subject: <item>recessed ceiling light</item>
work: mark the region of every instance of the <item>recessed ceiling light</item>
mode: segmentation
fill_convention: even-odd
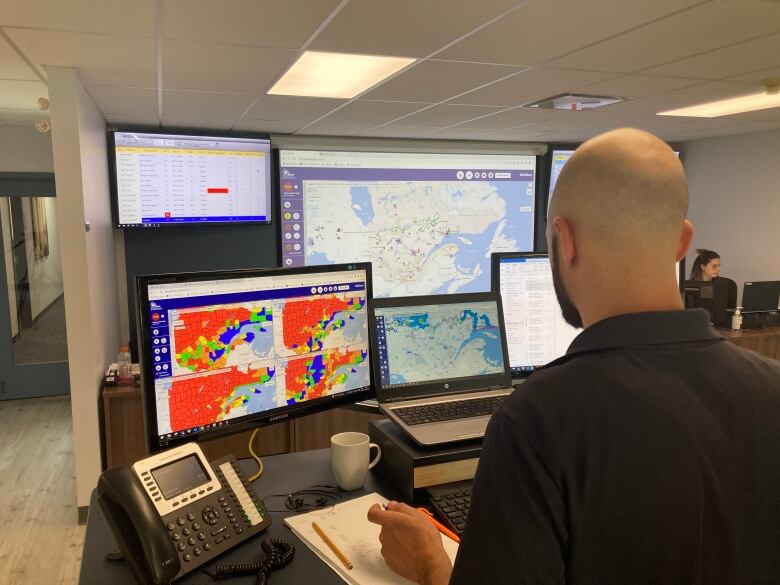
[[[412,63],[416,59],[396,57],[306,51],[274,86],[269,90],[268,94],[336,98],[351,98],[359,94]]]
[[[776,107],[780,107],[780,84],[767,84],[767,91],[700,104],[688,107],[660,112],[656,115],[669,116],[703,117],[710,118]]]
[[[553,109],[571,111],[583,111],[590,110],[625,101],[630,98],[611,96],[599,96],[580,94],[561,94],[524,105],[523,107],[545,109]]]

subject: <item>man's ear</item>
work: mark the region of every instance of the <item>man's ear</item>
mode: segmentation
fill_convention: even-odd
[[[677,255],[677,261],[679,261],[686,256],[694,235],[694,227],[691,221],[685,218],[678,246]]]
[[[561,217],[555,217],[553,220],[553,229],[558,241],[558,261],[561,266],[571,267],[577,259],[577,248],[575,240],[574,226],[567,220]]]

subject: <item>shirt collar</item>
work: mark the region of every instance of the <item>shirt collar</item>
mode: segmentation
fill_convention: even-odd
[[[640,345],[649,345],[723,339],[711,325],[708,312],[703,309],[682,310],[633,313],[607,318],[592,325],[581,332],[570,345],[566,355],[618,347]]]

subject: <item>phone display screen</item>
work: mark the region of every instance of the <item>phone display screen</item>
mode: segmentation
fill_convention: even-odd
[[[151,473],[163,496],[167,500],[200,486],[210,481],[209,476],[196,455],[192,455],[151,470]]]

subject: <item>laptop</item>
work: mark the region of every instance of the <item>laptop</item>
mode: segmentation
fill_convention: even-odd
[[[481,438],[492,413],[512,390],[500,294],[493,292],[374,299],[369,307],[372,360],[377,397],[380,409],[419,445],[428,446]]]
[[[505,252],[491,254],[492,289],[502,296],[510,369],[514,385],[521,383],[537,369],[565,354],[572,341],[582,330],[568,325],[563,318],[554,288],[549,258],[546,253]]]

